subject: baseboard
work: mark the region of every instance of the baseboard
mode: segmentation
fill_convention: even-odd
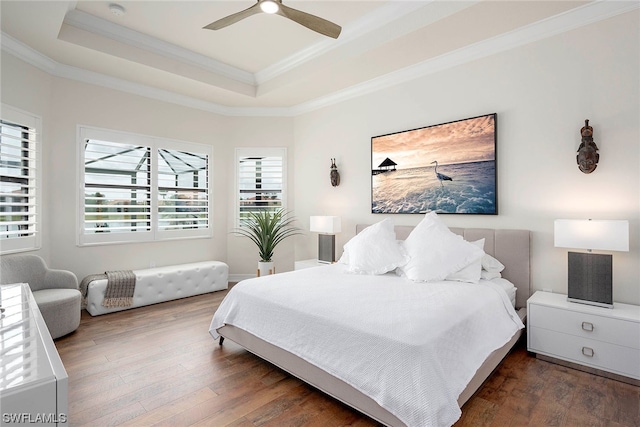
[[[575,363],[540,354],[535,354],[538,359],[564,366],[570,368],[611,379],[640,387],[640,380],[613,373],[595,368],[589,367]]]
[[[231,282],[239,282],[247,279],[254,278],[257,276],[254,274],[229,274],[228,277],[228,281]]]

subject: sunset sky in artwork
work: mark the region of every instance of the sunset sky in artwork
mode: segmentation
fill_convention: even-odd
[[[372,138],[372,167],[376,168],[388,157],[397,164],[396,169],[402,169],[429,166],[435,159],[440,164],[465,163],[474,161],[495,160],[494,123],[494,114],[405,132]]]

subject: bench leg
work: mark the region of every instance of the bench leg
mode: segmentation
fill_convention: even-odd
[[[219,339],[219,346],[222,346],[224,341],[224,337],[222,336],[220,336]]]

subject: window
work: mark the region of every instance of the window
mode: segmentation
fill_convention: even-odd
[[[97,129],[81,127],[79,131],[82,144],[81,162],[84,166],[82,171],[81,220],[79,245],[159,240],[177,238],[211,237],[210,221],[211,193],[210,177],[211,147],[203,145]]]
[[[248,212],[264,210],[274,211],[281,208],[286,209],[286,148],[237,148],[236,153],[236,177],[237,197],[236,226],[240,225],[240,218],[246,217]]]
[[[40,119],[36,117],[3,104],[0,122],[0,230],[1,254],[39,249],[40,245],[40,172],[39,168],[40,156],[40,148],[38,139],[40,134]]]

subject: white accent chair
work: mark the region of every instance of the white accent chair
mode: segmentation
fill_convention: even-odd
[[[81,294],[79,290],[77,277],[70,271],[50,269],[41,257],[31,254],[17,254],[0,256],[0,284],[28,283],[38,307],[43,317],[51,336],[55,339],[68,334],[76,330],[80,324],[81,306]]]

